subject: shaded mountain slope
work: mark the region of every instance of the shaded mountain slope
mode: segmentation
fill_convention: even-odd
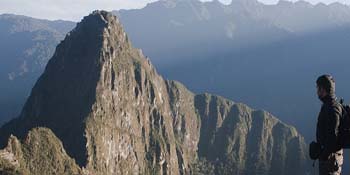
[[[75,23],[66,21],[55,21],[41,20],[23,16],[7,14],[2,14],[0,17],[0,59],[1,57],[0,74],[0,124],[18,115],[35,82],[43,71],[49,59],[53,54],[56,46],[64,37],[66,33],[74,27]]]

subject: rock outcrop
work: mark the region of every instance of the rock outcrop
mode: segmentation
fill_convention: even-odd
[[[44,72],[37,82],[19,117],[4,125],[0,130],[0,145],[5,146],[11,133],[24,140],[27,131],[37,127],[50,128],[61,141],[69,156],[75,159],[85,174],[193,174],[192,166],[199,157],[205,158],[226,172],[232,171],[230,161],[237,172],[259,172],[263,174],[305,174],[305,145],[303,139],[293,127],[284,124],[266,112],[253,110],[242,104],[237,104],[223,98],[209,94],[195,95],[178,82],[164,80],[156,71],[148,59],[143,55],[141,50],[133,48],[118,19],[110,13],[103,11],[95,11],[80,22],[57,47],[54,55],[49,62]],[[50,145],[46,139],[38,139],[37,145]],[[27,159],[14,166],[21,167],[32,162]],[[57,160],[69,160],[62,150],[62,158]],[[81,172],[78,167],[71,165],[75,172]],[[29,145],[29,149],[35,150],[37,146]],[[40,173],[47,174],[46,169],[40,169]],[[35,168],[27,171],[34,172]]]
[[[297,132],[295,128],[289,126],[283,123],[265,111],[254,110],[243,104],[239,103],[234,103],[221,97],[215,96],[208,94],[204,94],[195,96],[195,105],[201,118],[201,126],[200,141],[198,147],[198,151],[199,157],[206,157],[206,159],[223,165],[223,171],[228,171],[232,174],[281,174],[286,175],[301,174],[305,174],[307,157],[306,147],[304,140]]]
[[[5,174],[14,174],[31,175],[50,174],[72,175],[82,174],[81,170],[74,160],[67,155],[64,149],[60,140],[54,135],[50,129],[44,128],[33,128],[28,134],[22,143],[14,136],[10,136],[7,147],[3,150],[0,151],[0,174],[4,173]]]

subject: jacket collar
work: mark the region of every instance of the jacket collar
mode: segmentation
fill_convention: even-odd
[[[336,94],[331,94],[333,95],[328,95],[320,99],[324,104],[331,104],[335,103],[337,99],[335,95]]]

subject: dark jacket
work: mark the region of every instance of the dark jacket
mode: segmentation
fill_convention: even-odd
[[[328,159],[330,154],[338,151],[342,149],[338,141],[339,128],[342,111],[341,105],[337,102],[335,96],[327,96],[324,98],[320,100],[323,102],[318,118],[316,136],[317,134],[317,142],[321,144],[322,148],[322,152],[320,158],[320,160],[326,160]]]

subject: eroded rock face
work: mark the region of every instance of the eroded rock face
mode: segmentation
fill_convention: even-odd
[[[148,58],[143,55],[141,51],[132,47],[117,18],[110,13],[102,11],[96,11],[84,18],[77,26],[57,47],[56,52],[48,64],[45,71],[36,84],[20,116],[2,127],[0,139],[1,145],[5,145],[10,134],[23,138],[28,130],[34,127],[43,126],[51,129],[62,142],[68,154],[75,159],[80,166],[84,166],[84,173],[92,174],[192,174],[192,166],[198,157],[204,157],[216,164],[227,165],[226,161],[233,162],[238,172],[259,171],[269,174],[284,174],[288,172],[299,174],[305,170],[301,165],[305,160],[305,146],[301,136],[293,128],[282,123],[266,112],[255,111],[242,104],[236,104],[223,98],[206,94],[202,95],[195,95],[178,82],[164,80],[155,70]],[[39,145],[47,142],[43,140]]]
[[[200,157],[205,157],[209,160],[224,165],[223,169],[229,169],[224,166],[229,166],[233,174],[305,174],[306,169],[305,164],[307,162],[306,153],[306,146],[303,137],[297,133],[296,129],[283,123],[265,111],[254,110],[243,104],[230,101],[220,97],[207,94],[204,94],[195,96],[195,105],[201,117],[201,132],[198,153]]]
[[[60,140],[54,135],[50,129],[46,128],[33,128],[28,134],[25,139],[21,142],[14,136],[10,137],[6,148],[0,151],[0,174],[4,173],[13,174],[37,175],[48,174],[64,174],[68,175],[77,174],[82,174],[81,170],[74,160],[67,155],[64,149]]]

